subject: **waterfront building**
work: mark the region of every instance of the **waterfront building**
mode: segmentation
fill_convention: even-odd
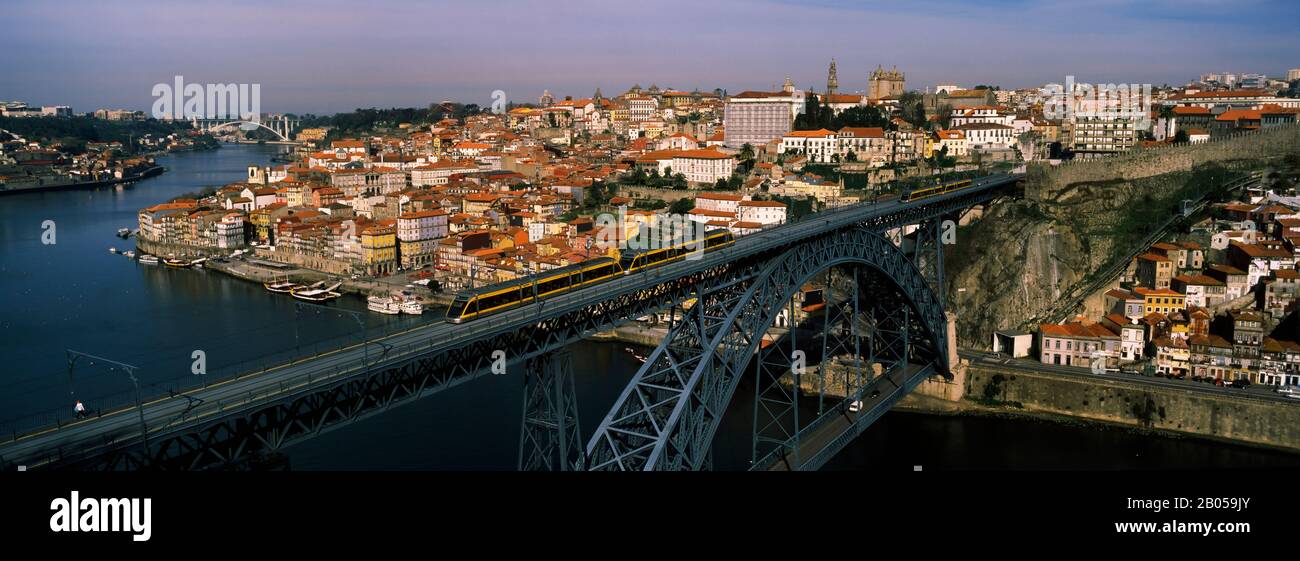
[[[437,241],[448,235],[447,213],[440,209],[402,213],[397,217],[397,237],[399,241],[399,251],[401,267],[409,269],[416,268],[434,263],[437,252]]]
[[[391,274],[396,270],[398,262],[397,257],[396,226],[394,220],[383,220],[361,230],[361,248],[362,264],[366,275],[379,276]]]

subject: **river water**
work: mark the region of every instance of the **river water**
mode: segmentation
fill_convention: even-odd
[[[204,376],[192,374],[200,350],[208,378],[274,361],[273,353],[307,352],[312,346],[359,339],[358,327],[351,315],[300,309],[288,297],[267,292],[261,286],[207,270],[177,270],[144,265],[109,252],[107,248],[132,249],[134,245],[113,235],[119,227],[135,227],[138,209],[208,187],[242,180],[248,164],[268,165],[278,147],[233,144],[214,151],[168,155],[158,159],[169,171],[131,186],[0,196],[0,431],[16,430],[70,409],[77,398],[93,409],[131,403],[132,383],[125,372],[96,359],[80,358],[69,376],[68,349],[132,365],[147,395],[203,383]],[[1300,466],[1300,456],[1200,440],[1155,437],[1118,429],[1003,418],[949,417],[893,412],[886,415],[828,465],[827,469],[1004,469],[1181,469]],[[288,448],[292,469],[515,469],[522,395],[522,375],[489,376]],[[588,437],[640,364],[618,344],[585,342],[571,347],[583,433]],[[752,388],[742,385],[714,443],[714,463],[718,469],[743,469],[749,460]],[[391,317],[365,312],[362,300],[349,296],[330,305],[363,313],[372,333],[434,318]],[[42,243],[48,221],[54,221],[54,244]]]

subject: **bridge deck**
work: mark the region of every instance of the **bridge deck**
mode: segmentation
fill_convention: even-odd
[[[777,461],[766,469],[773,471],[801,471],[818,469],[854,437],[886,412],[926,377],[933,373],[933,369],[927,365],[908,364],[906,369],[894,368],[872,381],[863,392],[861,409],[856,412],[849,411],[847,401],[823,413],[824,417],[805,429],[800,438],[798,447],[786,453]],[[871,397],[873,389],[881,393],[875,398]]]
[[[992,199],[996,191],[1015,182],[1019,176],[1007,175],[978,179],[969,189],[909,203],[892,200],[855,205],[818,213],[807,218],[742,237],[734,245],[693,260],[685,260],[550,298],[539,304],[502,312],[489,319],[453,325],[435,321],[371,341],[368,348],[371,365],[365,366],[366,351],[361,343],[262,371],[252,372],[187,393],[197,405],[182,397],[161,397],[145,402],[143,416],[150,440],[190,430],[195,427],[323,389],[417,357],[448,351],[500,334],[527,328],[542,319],[585,308],[619,295],[628,294],[743,258],[786,249],[794,243],[832,231],[867,223],[882,229],[906,224],[927,211],[936,214],[972,204],[970,198]],[[101,416],[37,430],[0,444],[0,466],[19,465],[38,467],[60,460],[65,454],[84,453],[140,444],[140,418],[134,406],[106,412]],[[454,380],[447,388],[483,373]],[[629,318],[610,318],[611,322],[622,322]]]

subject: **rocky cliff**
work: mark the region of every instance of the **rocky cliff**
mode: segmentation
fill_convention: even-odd
[[[1221,184],[1260,164],[1252,159],[1202,165],[1191,171],[1179,171],[1125,180],[1117,167],[1116,178],[1054,185],[1049,189],[1036,189],[1035,181],[1045,181],[1031,172],[1025,190],[1035,192],[1036,197],[994,202],[979,220],[959,230],[956,244],[945,248],[948,307],[957,313],[959,345],[987,349],[994,329],[1024,328],[1043,319],[1058,302],[1079,302],[1104,268],[1121,266],[1143,245],[1142,241],[1176,216],[1182,199],[1198,199]],[[1049,179],[1052,171],[1038,171]]]

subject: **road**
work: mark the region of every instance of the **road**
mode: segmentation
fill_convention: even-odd
[[[969,359],[973,365],[1020,371],[1053,373],[1085,378],[1146,384],[1158,387],[1198,392],[1227,397],[1289,403],[1300,407],[1300,399],[1288,397],[1261,386],[1256,385],[1243,389],[1216,386],[1209,383],[1115,372],[1096,374],[1086,367],[1043,364],[1030,359],[1015,359],[989,352],[969,350],[960,350],[959,356]]]
[[[549,298],[538,306],[527,306],[494,314],[491,320],[454,325],[433,321],[394,334],[240,376],[189,391],[185,396],[162,396],[145,401],[142,414],[133,406],[105,412],[100,416],[43,428],[0,443],[0,466],[24,465],[30,468],[40,467],[73,453],[91,453],[139,442],[142,432],[152,441],[200,423],[254,410],[274,401],[291,399],[320,390],[322,386],[331,385],[424,355],[446,352],[494,336],[529,328],[543,319],[583,309],[615,297],[656,286],[673,279],[716,268],[744,257],[783,251],[795,243],[831,231],[871,222],[892,227],[911,221],[926,208],[949,211],[971,195],[995,196],[993,190],[1015,182],[1017,175],[982,178],[965,190],[909,203],[892,200],[849,206],[813,214],[802,220],[742,237],[731,247]]]
[[[886,412],[932,371],[925,365],[910,364],[906,369],[894,368],[871,381],[862,392],[862,405],[858,412],[849,411],[850,400],[842,400],[801,432],[798,447],[785,454],[768,468],[768,471],[817,470],[855,436]]]

